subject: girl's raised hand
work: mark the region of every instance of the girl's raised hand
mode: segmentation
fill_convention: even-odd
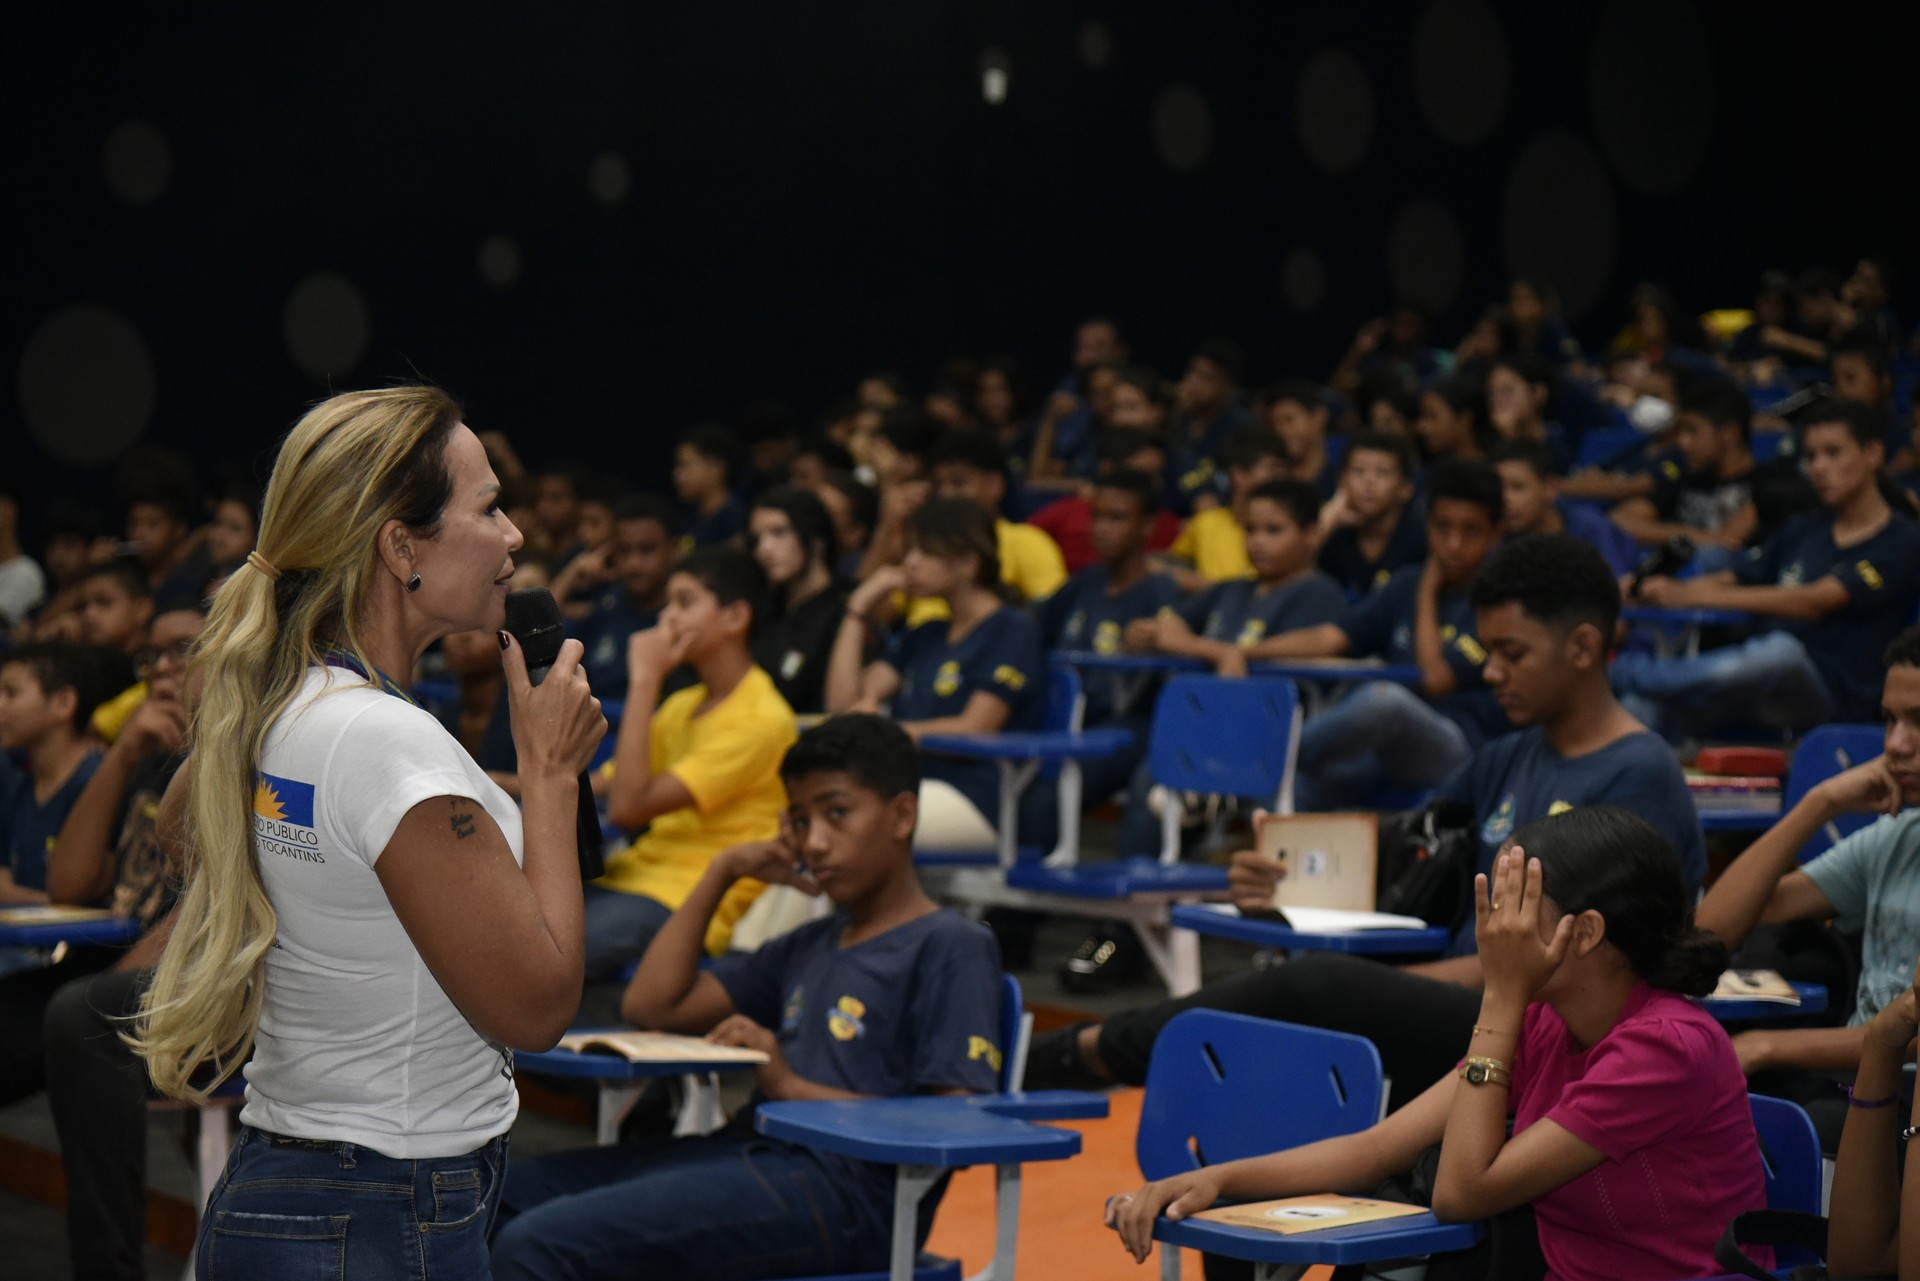
[[[1518,847],[1498,853],[1492,874],[1475,876],[1476,937],[1488,994],[1516,1000],[1522,1004],[1530,1001],[1560,965],[1570,946],[1575,917],[1564,915],[1543,938],[1543,874],[1539,859],[1529,859]]]

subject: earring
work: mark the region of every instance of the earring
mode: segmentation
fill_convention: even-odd
[[[409,592],[417,592],[421,585],[421,576],[416,572],[409,579],[405,585],[405,589]]]

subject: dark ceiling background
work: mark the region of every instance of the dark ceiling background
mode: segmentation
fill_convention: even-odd
[[[100,491],[109,462],[136,439],[183,450],[204,467],[265,464],[279,432],[318,395],[420,373],[455,391],[477,427],[507,430],[530,460],[582,456],[655,484],[675,432],[771,395],[808,420],[870,368],[894,367],[922,386],[949,353],[1012,352],[1042,382],[1060,373],[1074,322],[1093,310],[1115,314],[1143,358],[1175,374],[1193,342],[1222,333],[1245,344],[1257,377],[1325,373],[1355,328],[1399,291],[1426,297],[1449,344],[1517,268],[1558,279],[1582,337],[1603,342],[1637,279],[1663,280],[1692,308],[1744,304],[1760,270],[1905,252],[1912,39],[1909,13],[1837,0],[1783,28],[1752,5],[1624,0],[1601,4],[1049,4],[896,0],[863,4],[264,7],[236,16],[143,6],[19,6],[0,18],[11,249],[0,331],[13,391],[0,406],[0,467],[30,497]],[[1008,69],[1004,102],[983,99],[987,64]]]

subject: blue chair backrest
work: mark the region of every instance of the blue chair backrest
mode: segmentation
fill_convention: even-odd
[[[1360,1036],[1197,1008],[1175,1016],[1156,1038],[1149,1063],[1135,1153],[1144,1177],[1155,1180],[1208,1165],[1283,1150],[1329,1137],[1360,1131],[1378,1121],[1384,1087],[1381,1060],[1373,1044]]]
[[[1022,990],[1018,981],[1012,974],[1003,974],[1003,992],[1000,1031],[1002,1062],[1000,1069],[999,1089],[1001,1093],[1012,1093],[1018,1089],[1019,1083],[1014,1074],[1017,1068],[1016,1057],[1024,1015]]]
[[[1292,681],[1262,678],[1254,680],[1182,675],[1163,686],[1156,703],[1148,750],[1151,771],[1156,782],[1173,789],[1234,796],[1270,805],[1291,789],[1299,712],[1298,695]]]
[[[1783,802],[1783,812],[1797,804],[1817,784],[1845,770],[1880,756],[1884,750],[1884,733],[1880,726],[1835,724],[1816,728],[1803,739],[1792,757]],[[1878,817],[1872,814],[1851,814],[1836,819],[1809,840],[1799,857],[1803,863],[1828,850],[1838,839],[1872,823]]]
[[[1084,701],[1082,678],[1077,670],[1068,664],[1049,664],[1045,707],[1041,729],[1050,732],[1076,732],[1082,728]]]
[[[1819,1213],[1823,1178],[1823,1156],[1819,1136],[1805,1110],[1795,1103],[1761,1095],[1749,1095],[1749,1099],[1765,1171],[1768,1208]]]

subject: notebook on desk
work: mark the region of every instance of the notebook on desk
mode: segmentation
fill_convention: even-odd
[[[1283,863],[1287,871],[1274,893],[1274,908],[1287,916],[1291,909],[1325,909],[1355,913],[1372,913],[1375,907],[1378,835],[1378,815],[1369,812],[1266,815],[1258,826],[1257,843],[1260,853]],[[1306,928],[1290,916],[1294,928]]]

